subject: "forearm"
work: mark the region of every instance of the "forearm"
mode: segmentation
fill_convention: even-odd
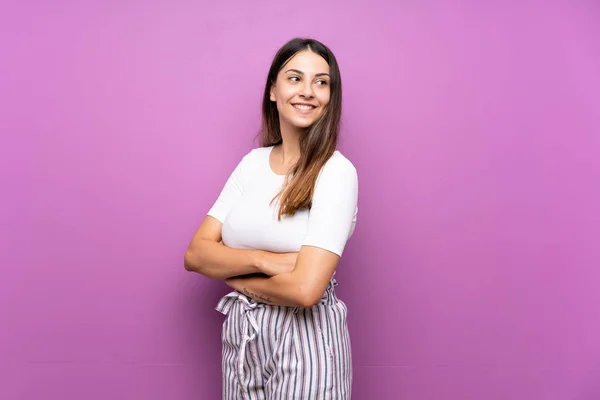
[[[185,268],[189,271],[196,272],[213,279],[226,279],[235,276],[257,273],[262,272],[260,268],[262,256],[262,252],[257,250],[245,250],[230,248],[220,243],[208,240],[198,240],[191,245],[186,252],[184,260]]]
[[[296,274],[292,272],[290,273],[285,273],[269,277],[265,276],[237,277],[231,278],[226,281],[229,286],[236,290],[257,301],[274,305],[296,307],[309,307],[314,304],[308,297],[299,282]]]

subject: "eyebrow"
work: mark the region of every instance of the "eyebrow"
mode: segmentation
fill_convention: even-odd
[[[305,75],[304,74],[302,71],[295,69],[290,69],[285,72],[293,72],[297,73],[301,75]],[[330,77],[331,76],[327,73],[318,73],[314,75],[317,77],[322,76],[326,76]]]

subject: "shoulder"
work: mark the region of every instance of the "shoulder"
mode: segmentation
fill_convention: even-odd
[[[340,151],[336,150],[323,167],[320,174],[321,176],[333,179],[337,179],[345,177],[352,178],[357,178],[357,171],[354,165],[347,157],[343,155]]]
[[[269,146],[265,147],[258,147],[251,150],[248,154],[248,155],[252,155],[256,157],[264,157],[269,155],[274,146]]]
[[[259,148],[254,148],[245,154],[240,162],[241,165],[245,168],[251,168],[257,165],[261,165],[264,160],[268,158],[272,147],[257,147]]]
[[[258,147],[252,149],[246,153],[243,157],[244,160],[253,160],[262,157],[269,154],[271,147]]]
[[[358,190],[358,176],[357,171],[353,163],[340,152],[336,151],[325,164],[322,168],[317,179],[315,186],[315,193],[320,198],[336,197],[339,195],[350,195],[355,196]]]

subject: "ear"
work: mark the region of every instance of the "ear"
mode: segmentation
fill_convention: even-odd
[[[274,93],[274,85],[272,85],[270,91],[270,101],[275,102],[276,102],[276,97]]]

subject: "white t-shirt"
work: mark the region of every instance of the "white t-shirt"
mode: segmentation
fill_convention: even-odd
[[[274,252],[298,252],[302,245],[315,246],[332,252],[341,256],[347,241],[354,231],[357,218],[358,182],[357,171],[349,160],[336,150],[321,170],[315,186],[311,209],[299,209],[294,216],[283,216],[281,220],[277,221],[278,200],[270,202],[277,194],[285,181],[285,176],[276,174],[271,170],[269,158],[273,146],[257,148],[245,155],[227,181],[221,193],[208,214],[221,222],[223,243],[229,247],[241,249],[253,249]]]

